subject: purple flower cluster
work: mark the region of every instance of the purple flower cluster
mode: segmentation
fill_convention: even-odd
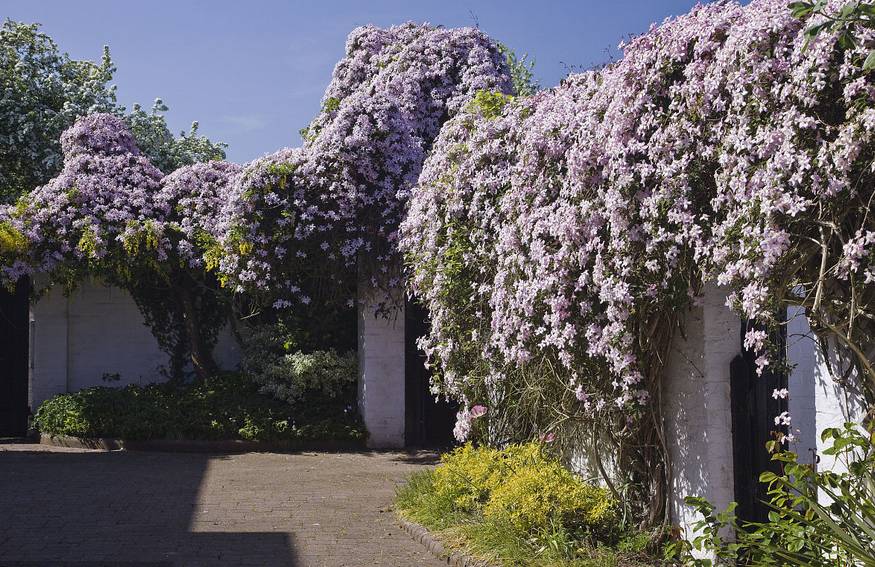
[[[235,289],[273,293],[277,306],[288,306],[310,297],[300,290],[315,273],[325,272],[328,279],[354,279],[360,256],[367,255],[357,271],[383,286],[398,285],[396,250],[397,232],[410,187],[416,183],[424,160],[442,125],[481,89],[508,91],[512,87],[502,54],[481,31],[469,28],[446,29],[425,25],[407,24],[386,29],[368,26],[354,30],[348,38],[346,56],[338,64],[323,100],[323,110],[308,127],[303,148],[279,152],[246,165],[234,191],[239,201],[227,207],[222,221],[224,256],[220,268],[226,281]]]
[[[202,268],[205,247],[216,240],[218,233],[217,218],[228,198],[228,187],[240,171],[240,166],[222,162],[212,162],[186,166],[165,177],[138,149],[130,131],[122,119],[108,114],[94,114],[81,119],[63,134],[64,168],[58,176],[21,199],[18,204],[0,211],[0,220],[27,242],[26,249],[1,269],[4,280],[15,281],[22,276],[40,272],[57,277],[74,277],[76,271],[126,269],[139,254],[146,262],[164,261],[173,253],[194,268]],[[75,285],[75,281],[64,281],[68,285]]]
[[[498,117],[474,104],[445,125],[414,189],[399,241],[409,266],[411,287],[430,309],[432,331],[420,342],[439,373],[441,390],[465,401],[484,382],[499,380],[505,371],[548,359],[561,368],[570,389],[589,411],[626,411],[646,403],[658,377],[663,354],[654,339],[694,300],[704,279],[727,287],[729,304],[749,319],[777,325],[781,308],[814,296],[821,251],[827,256],[825,276],[840,279],[857,273],[858,292],[871,297],[874,218],[867,213],[874,183],[870,163],[875,155],[875,85],[860,66],[873,39],[871,30],[854,30],[859,48],[838,45],[834,36],[822,35],[804,49],[807,23],[792,18],[783,0],[755,0],[745,7],[731,1],[697,6],[689,14],[669,20],[624,45],[624,58],[600,70],[571,76],[559,86],[525,100],[508,102]],[[767,365],[766,338],[753,331],[747,342]]]
[[[219,222],[220,215],[227,203],[232,202],[231,188],[242,168],[236,164],[219,161],[210,161],[181,167],[162,179],[160,189],[155,196],[155,202],[160,209],[167,212],[163,222],[178,233],[179,237],[174,244],[179,257],[187,261],[192,268],[200,268],[204,266],[204,255],[207,249],[214,245],[220,233]]]
[[[61,267],[80,267],[108,262],[120,255],[125,241],[147,224],[164,221],[167,209],[154,201],[162,175],[138,150],[129,131],[121,119],[108,114],[96,114],[81,119],[70,129],[63,134],[64,166],[60,174],[47,184],[36,189],[5,212],[6,222],[27,240],[27,257],[18,259],[2,269],[4,277],[13,281],[24,275],[40,272],[52,273]],[[166,253],[165,242],[157,229],[153,232],[155,252],[162,258]]]
[[[83,154],[118,155],[130,154],[135,156],[140,154],[134,137],[122,118],[111,114],[98,113],[86,116],[76,121],[73,126],[66,130],[61,137],[61,145],[65,161]]]

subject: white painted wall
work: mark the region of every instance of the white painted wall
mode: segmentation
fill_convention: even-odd
[[[725,294],[715,286],[705,286],[699,306],[690,309],[684,321],[684,336],[676,336],[669,357],[663,389],[663,410],[665,430],[672,467],[670,482],[671,495],[669,512],[672,523],[678,526],[689,536],[693,536],[691,525],[700,518],[683,502],[686,496],[705,497],[719,509],[723,509],[734,499],[733,456],[730,385],[730,363],[740,350],[740,321],[725,305]]]
[[[389,317],[377,314],[377,302],[368,286],[360,285],[358,313],[359,409],[369,434],[368,445],[373,448],[402,448],[405,442],[405,331],[403,306],[395,308]]]
[[[691,525],[700,518],[682,502],[686,496],[703,496],[722,511],[734,498],[732,422],[731,418],[730,363],[740,351],[740,321],[725,305],[725,293],[714,286],[707,286],[700,306],[690,309],[684,323],[685,337],[675,337],[668,362],[663,390],[663,412],[672,468],[670,510],[671,522],[680,527],[688,537],[693,536]],[[846,422],[861,423],[864,416],[862,399],[859,393],[841,386],[833,379],[833,373],[848,366],[838,349],[829,349],[830,365],[812,334],[803,310],[791,308],[788,312],[787,341],[787,361],[792,366],[788,379],[789,400],[788,407],[796,440],[791,447],[805,464],[817,462],[819,468],[839,468],[823,451],[820,434],[826,427],[838,427]]]
[[[829,470],[837,469],[832,456],[822,454],[828,445],[821,441],[820,435],[826,428],[841,427],[848,422],[861,424],[865,416],[865,405],[861,393],[853,387],[856,377],[853,370],[847,385],[840,385],[840,378],[848,367],[849,359],[834,343],[828,344],[826,353],[814,337],[803,309],[795,308],[789,311],[788,340],[787,350],[789,363],[793,366],[788,387],[790,393],[789,408],[792,420],[792,428],[797,440],[791,447],[799,456],[801,462],[817,464],[818,468]]]
[[[93,281],[85,282],[67,298],[59,288],[52,288],[31,307],[30,405],[34,410],[45,400],[59,393],[70,392],[97,385],[122,386],[130,384],[146,384],[165,380],[166,376],[161,372],[168,367],[168,357],[161,350],[134,301],[126,291]],[[229,330],[225,329],[221,334],[215,350],[216,360],[221,369],[235,369],[240,362],[240,349]],[[106,382],[102,377],[118,373],[120,381]]]

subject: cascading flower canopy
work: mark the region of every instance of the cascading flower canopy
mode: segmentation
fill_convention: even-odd
[[[564,428],[591,436],[596,446],[606,438],[618,444],[616,470],[654,499],[664,498],[667,474],[660,413],[661,379],[670,346],[704,285],[724,286],[730,306],[751,323],[743,344],[756,352],[759,369],[781,363],[769,334],[784,323],[788,305],[804,306],[814,330],[846,348],[858,363],[856,373],[872,400],[875,390],[872,349],[875,342],[875,218],[870,214],[875,182],[875,81],[861,64],[875,40],[872,30],[849,23],[850,42],[833,31],[813,37],[805,31],[825,17],[793,18],[783,0],[755,0],[745,7],[729,1],[698,6],[687,14],[667,21],[623,46],[623,58],[599,70],[572,75],[555,88],[524,98],[512,98],[508,67],[499,48],[480,31],[410,24],[384,29],[367,26],[354,30],[301,148],[282,150],[241,167],[222,163],[190,165],[165,177],[141,154],[122,120],[110,115],[90,115],[63,135],[64,171],[52,181],[0,213],[0,251],[11,258],[2,269],[7,282],[41,270],[67,280],[91,268],[129,270],[131,258],[143,259],[150,269],[170,259],[174,266],[159,271],[183,291],[206,287],[200,269],[215,270],[225,287],[282,310],[337,294],[350,300],[356,282],[389,289],[400,284],[399,251],[406,259],[409,286],[430,311],[430,332],[420,342],[436,372],[434,391],[462,400],[457,435],[483,430],[500,442]],[[657,518],[665,502],[648,507]]]
[[[875,393],[872,368],[875,219],[870,211],[875,181],[875,83],[862,64],[875,37],[870,29],[853,27],[851,43],[827,32],[811,40],[805,30],[823,18],[794,19],[783,0],[755,0],[746,6],[724,1],[695,7],[689,14],[672,19],[623,45],[623,58],[601,69],[568,77],[560,86],[519,101],[484,95],[445,125],[412,193],[400,240],[414,291],[432,315],[430,333],[420,342],[437,372],[436,391],[462,400],[464,405],[490,403],[493,435],[514,418],[526,428],[571,428],[580,422],[601,425],[605,436],[620,443],[619,468],[635,483],[648,482],[655,498],[666,478],[661,456],[641,467],[640,461],[661,452],[660,383],[671,342],[704,283],[713,282],[727,289],[728,304],[752,324],[744,344],[757,352],[759,369],[781,361],[767,337],[784,322],[788,305],[804,306],[813,325],[859,355],[858,377]]]
[[[301,149],[284,150],[251,163],[243,171],[221,220],[223,253],[219,264],[224,282],[235,290],[261,293],[270,297],[275,307],[288,307],[311,300],[311,293],[328,285],[355,285],[357,263],[362,278],[371,278],[373,286],[398,287],[397,231],[409,190],[418,178],[422,163],[443,123],[461,109],[479,90],[510,91],[511,83],[504,57],[488,36],[473,28],[445,29],[428,25],[407,24],[386,29],[368,26],[355,29],[348,38],[345,57],[338,63],[322,102],[322,111],[303,133],[306,142]]]
[[[78,120],[61,138],[65,166],[59,176],[20,199],[16,205],[0,211],[0,239],[9,242],[0,253],[12,257],[5,260],[2,275],[4,283],[15,283],[20,277],[40,273],[49,278],[40,285],[58,283],[70,291],[86,276],[96,276],[130,291],[161,346],[171,357],[171,371],[178,376],[189,359],[202,377],[215,371],[210,349],[225,318],[219,297],[211,291],[212,281],[203,271],[205,253],[216,247],[218,213],[227,199],[228,188],[241,167],[220,161],[185,166],[165,177],[139,150],[130,129],[122,118],[108,114],[95,114]]]
[[[150,227],[155,254],[160,258],[166,257],[168,243],[164,238],[159,227],[168,212],[167,208],[154,200],[162,175],[138,149],[132,135],[122,119],[111,114],[93,114],[79,120],[62,135],[61,143],[64,154],[64,165],[61,173],[47,184],[36,189],[3,212],[4,224],[25,241],[19,256],[3,269],[4,278],[13,282],[22,276],[40,272],[57,275],[87,269],[89,264],[104,265],[120,260],[124,255],[124,246],[133,242],[145,227]]]

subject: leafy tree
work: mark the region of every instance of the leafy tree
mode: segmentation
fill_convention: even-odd
[[[147,112],[138,104],[134,104],[131,112],[125,118],[142,152],[150,158],[153,164],[166,174],[186,165],[224,159],[227,144],[222,142],[213,142],[206,137],[198,134],[199,125],[197,121],[193,122],[189,132],[180,132],[179,137],[174,137],[167,125],[164,113],[169,109],[159,97],[154,101],[151,111]]]
[[[46,182],[60,170],[62,157],[59,139],[62,132],[71,126],[77,117],[95,112],[108,112],[117,110],[115,87],[108,84],[115,69],[106,46],[100,63],[84,60],[74,60],[60,51],[51,37],[39,31],[39,25],[6,20],[0,28],[0,202],[10,202],[18,196]]]
[[[527,53],[520,57],[510,48],[503,44],[499,43],[498,46],[499,50],[505,57],[506,63],[511,76],[514,94],[518,96],[530,96],[536,93],[540,89],[540,85],[534,77],[534,61],[530,61]]]

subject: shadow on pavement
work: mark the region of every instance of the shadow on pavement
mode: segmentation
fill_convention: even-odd
[[[118,452],[58,453],[34,451],[0,452],[0,566],[66,566],[87,567],[108,566],[159,567],[201,565],[298,565],[291,535],[285,532],[260,532],[230,533],[218,531],[190,531],[199,502],[200,490],[210,461],[225,457],[202,454],[157,454]]]

